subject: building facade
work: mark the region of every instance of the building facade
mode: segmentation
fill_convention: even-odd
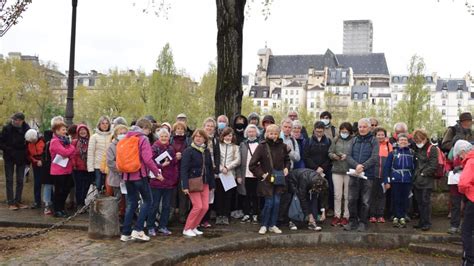
[[[372,53],[373,49],[373,23],[369,20],[349,20],[343,22],[343,54],[357,54]]]

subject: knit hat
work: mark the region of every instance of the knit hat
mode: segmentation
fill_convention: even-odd
[[[461,114],[460,113],[459,120],[460,122],[468,120],[473,120],[472,116],[470,112],[465,112]]]
[[[14,116],[13,114],[11,118],[14,120],[25,120],[25,116],[22,112],[18,112],[14,114]]]

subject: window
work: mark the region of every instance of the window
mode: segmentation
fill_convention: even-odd
[[[367,99],[367,93],[363,93],[362,96],[363,99]]]
[[[347,72],[346,71],[342,71],[341,76],[344,80],[346,78]]]
[[[398,101],[398,95],[396,93],[394,96],[394,101]]]
[[[462,90],[458,90],[457,93],[457,97],[458,99],[462,99],[463,97],[463,91]]]
[[[445,116],[446,114],[446,109],[442,109],[442,115]]]
[[[293,95],[294,93],[294,91],[292,89],[290,92],[290,95]]]
[[[273,108],[277,108],[277,104],[275,103],[273,103]]]
[[[257,106],[261,106],[261,101],[259,99],[257,102]]]
[[[264,100],[263,102],[263,106],[266,107],[268,107],[268,100]]]
[[[310,104],[310,108],[314,108],[315,107],[314,102],[311,102]]]
[[[296,95],[299,95],[299,90],[296,90]]]
[[[256,98],[255,97],[255,91],[251,90],[253,91],[250,91],[250,97]]]
[[[266,91],[263,91],[263,98],[268,98],[268,91],[264,90]]]
[[[285,95],[288,95],[288,90],[285,90]]]
[[[354,98],[355,99],[359,99],[358,93],[356,92],[355,91],[353,99]]]
[[[299,102],[299,98],[296,98],[295,100],[295,104],[297,104],[298,106]]]
[[[290,104],[293,104],[293,98],[290,99]]]
[[[81,86],[82,86],[84,82],[85,81],[81,78],[82,79],[78,79],[78,84],[76,85]]]
[[[321,108],[321,106],[320,102],[317,102],[316,104],[316,108],[319,108],[317,109]]]
[[[442,106],[446,106],[446,100],[442,100]]]
[[[89,78],[89,86],[91,87],[95,86],[95,78],[91,78],[90,80]]]
[[[288,99],[285,99],[285,103],[288,104]]]

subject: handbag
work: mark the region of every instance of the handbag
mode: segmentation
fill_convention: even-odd
[[[205,157],[203,152],[203,162],[201,176],[193,178],[189,178],[188,181],[189,192],[202,192],[203,190],[203,181],[205,162]]]
[[[285,176],[283,171],[281,170],[275,170],[273,166],[273,160],[271,154],[270,148],[268,144],[268,142],[266,145],[268,154],[270,161],[270,163],[272,170],[271,176],[269,181],[275,185],[285,186],[286,184]]]
[[[294,194],[291,201],[288,213],[288,216],[291,220],[296,221],[303,222],[305,217],[301,207],[300,201],[296,194]]]

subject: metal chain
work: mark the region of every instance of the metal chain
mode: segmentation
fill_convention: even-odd
[[[0,240],[13,240],[29,238],[36,237],[47,233],[55,229],[57,229],[69,222],[75,218],[80,214],[84,213],[97,198],[98,194],[90,200],[90,202],[77,211],[73,215],[68,217],[64,220],[59,222],[52,225],[48,228],[42,229],[34,232],[28,233],[22,233],[14,235],[2,236],[0,236]],[[95,188],[90,192],[88,194],[86,197],[93,193],[97,191],[97,188],[93,187]]]

